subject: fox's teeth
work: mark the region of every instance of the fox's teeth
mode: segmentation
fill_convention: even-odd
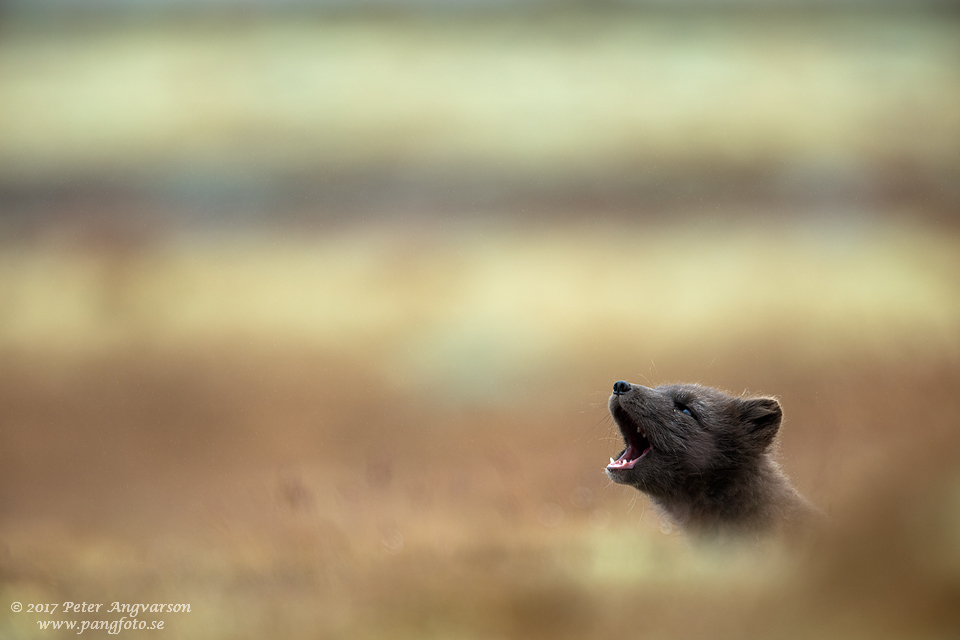
[[[615,461],[611,456],[610,461],[610,463],[613,464],[615,463]]]

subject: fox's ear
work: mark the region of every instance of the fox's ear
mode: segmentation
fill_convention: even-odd
[[[778,431],[782,418],[782,410],[777,400],[773,398],[751,398],[739,400],[739,410],[740,422],[759,448],[764,449],[770,445]]]

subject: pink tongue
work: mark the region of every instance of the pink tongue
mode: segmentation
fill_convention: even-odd
[[[620,458],[615,461],[611,461],[606,468],[611,469],[632,469],[642,454],[636,450],[634,446],[631,444]]]

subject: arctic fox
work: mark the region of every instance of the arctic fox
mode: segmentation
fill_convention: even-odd
[[[649,496],[662,512],[684,531],[694,535],[708,535],[722,533],[758,533],[788,528],[816,512],[815,508],[795,490],[772,456],[771,448],[781,423],[782,413],[778,400],[768,397],[735,397],[716,389],[693,384],[670,385],[653,388],[617,381],[607,405],[626,443],[623,452],[606,467],[606,474],[615,482],[632,486]]]

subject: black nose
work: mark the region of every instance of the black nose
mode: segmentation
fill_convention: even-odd
[[[613,393],[617,395],[621,395],[627,393],[631,388],[631,384],[625,381],[621,380],[616,382],[613,386]]]

